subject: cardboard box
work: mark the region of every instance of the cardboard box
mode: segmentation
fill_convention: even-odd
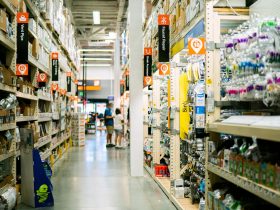
[[[5,11],[1,9],[0,10],[0,29],[1,29],[5,32],[7,32],[7,15]]]
[[[32,46],[32,56],[36,58],[37,60],[39,58],[39,54],[40,48],[38,39],[35,38],[33,41]]]
[[[26,4],[25,4],[24,0],[20,0],[19,5],[19,12],[27,12]]]
[[[19,0],[9,0],[13,6],[17,8],[19,5]]]

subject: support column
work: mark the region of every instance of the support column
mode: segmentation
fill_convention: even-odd
[[[129,63],[130,77],[129,81],[130,89],[130,139],[131,149],[130,156],[131,176],[143,176],[143,66],[142,61],[143,57],[142,18],[142,13],[143,1],[129,0],[129,16],[128,20],[129,24],[129,50],[130,54]]]
[[[117,108],[117,107],[120,108],[120,67],[120,42],[119,33],[115,41],[115,45],[114,62],[114,107]]]

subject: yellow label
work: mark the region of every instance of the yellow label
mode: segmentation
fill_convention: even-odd
[[[206,80],[206,84],[209,85],[213,84],[212,83],[212,80],[210,78]]]

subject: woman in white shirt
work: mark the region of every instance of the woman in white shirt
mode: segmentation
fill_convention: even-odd
[[[122,140],[123,130],[123,126],[124,120],[122,114],[121,116],[121,112],[119,108],[116,108],[115,112],[116,116],[115,115],[114,122],[115,136],[116,148],[122,148]]]

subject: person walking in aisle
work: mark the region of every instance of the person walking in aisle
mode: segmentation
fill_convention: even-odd
[[[107,131],[107,142],[106,147],[113,147],[116,145],[112,144],[112,137],[114,130],[114,118],[112,112],[112,104],[110,103],[108,104],[107,104],[104,115],[106,129]]]
[[[115,138],[116,148],[123,148],[122,140],[123,136],[123,126],[124,120],[122,114],[121,116],[121,112],[119,108],[116,108],[115,113],[116,115],[114,119]]]

